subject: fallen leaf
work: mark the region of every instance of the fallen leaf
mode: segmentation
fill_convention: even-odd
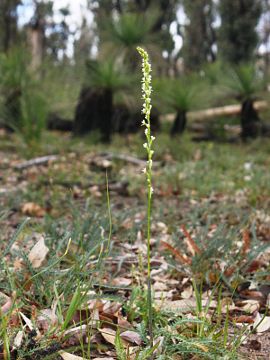
[[[243,232],[242,237],[243,242],[242,251],[242,255],[246,255],[250,250],[251,243],[250,234],[249,230],[245,229]]]
[[[166,242],[162,240],[160,241],[161,245],[164,249],[168,250],[174,255],[176,259],[180,260],[180,262],[184,264],[188,264],[191,265],[192,261],[184,255],[183,256],[179,250],[174,248],[173,246]]]
[[[36,323],[39,329],[44,331],[46,332],[49,330],[50,326],[53,326],[57,324],[58,320],[54,310],[50,309],[43,309],[45,310],[41,310],[38,316],[37,315]]]
[[[262,303],[264,303],[266,301],[266,297],[262,294],[262,292],[255,290],[251,290],[247,289],[240,292],[241,297],[246,298],[244,299],[249,299],[256,300]]]
[[[232,319],[235,321],[233,322],[238,323],[244,323],[253,324],[254,322],[254,318],[251,316],[245,315],[241,315]]]
[[[158,281],[154,283],[153,288],[153,289],[161,292],[164,291],[168,290],[167,286],[165,286],[167,285],[161,282]]]
[[[25,316],[22,312],[19,312],[19,313],[24,321],[26,325],[31,330],[29,331],[33,331],[35,329],[33,324],[31,320]]]
[[[83,336],[83,334],[84,336],[87,330],[87,325],[83,324],[83,325],[73,328],[69,329],[64,332],[64,335],[74,336],[78,336],[79,338]]]
[[[42,235],[39,240],[34,246],[31,250],[28,256],[28,258],[31,263],[33,268],[38,268],[41,266],[45,259],[49,251],[48,247],[45,245],[44,238]]]
[[[258,312],[255,318],[254,325],[253,327],[257,333],[262,333],[268,331],[270,328],[270,317],[268,316],[262,317]]]
[[[121,332],[122,328],[124,331],[124,329],[128,329],[132,328],[132,326],[127,320],[120,317],[118,317],[118,327]]]
[[[240,301],[236,303],[236,306],[239,308],[241,308],[241,310],[249,313],[254,313],[254,312],[259,310],[260,308],[260,304],[258,300],[247,299],[249,300]]]
[[[265,265],[263,261],[255,259],[251,262],[246,270],[247,273],[252,273],[263,267]]]
[[[41,217],[45,216],[46,212],[41,206],[37,204],[32,202],[24,203],[21,209],[23,214],[28,216],[35,217]]]
[[[78,356],[65,352],[61,351],[60,353],[59,351],[59,355],[63,358],[61,359],[68,360],[88,360],[85,358],[81,358],[83,357]]]
[[[11,308],[12,306],[12,299],[10,298],[8,298],[5,304],[2,306],[1,307],[0,313],[3,314],[7,313]]]
[[[111,302],[109,301],[104,304],[102,312],[107,314],[107,315],[109,314],[117,316],[122,306],[122,304],[115,302]]]
[[[13,342],[13,349],[19,349],[21,347],[23,339],[24,333],[24,332],[20,330],[16,335]]]
[[[188,299],[192,297],[194,292],[193,288],[194,287],[190,285],[181,292],[181,297],[184,299]]]
[[[125,286],[123,287],[130,286],[132,283],[132,279],[130,279],[122,277],[118,277],[118,278],[113,279],[112,284],[116,286]]]
[[[194,256],[201,253],[201,249],[200,249],[192,238],[190,234],[187,230],[184,224],[183,226],[182,224],[181,229],[182,231],[185,236],[185,241],[189,250],[192,255],[193,256]]]
[[[120,337],[124,340],[133,344],[134,345],[138,345],[138,346],[142,345],[142,340],[139,334],[136,332],[128,330],[120,334]]]
[[[113,345],[115,345],[116,333],[117,332],[109,328],[104,328],[99,330],[104,339],[109,343]]]

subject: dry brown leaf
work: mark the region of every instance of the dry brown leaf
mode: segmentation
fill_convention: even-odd
[[[103,308],[102,313],[109,315],[109,314],[112,315],[118,316],[119,310],[121,309],[122,305],[121,303],[107,301],[104,305]]]
[[[113,345],[115,345],[116,333],[116,331],[109,328],[104,328],[99,330],[104,339],[109,343]]]
[[[50,309],[43,309],[45,310],[41,310],[38,316],[37,315],[36,323],[39,329],[44,331],[47,332],[50,327],[56,325],[58,321],[58,319],[56,315],[54,310]]]
[[[224,271],[224,275],[227,277],[228,277],[232,276],[235,272],[236,271],[236,267],[232,266],[230,267],[229,267]]]
[[[48,247],[45,244],[43,236],[41,236],[39,240],[34,246],[31,250],[28,256],[28,258],[34,268],[38,268],[41,266],[45,259],[49,251]]]
[[[28,203],[23,204],[21,209],[23,214],[28,216],[35,217],[41,217],[45,216],[46,212],[41,206],[37,204],[32,202],[28,202]]]
[[[62,351],[58,354],[63,358],[61,359],[68,360],[88,360],[85,358],[81,358],[83,357],[78,356]]]
[[[165,286],[167,285],[161,282],[157,281],[156,281],[153,286],[153,289],[157,291],[161,291],[160,292],[168,290],[167,286]]]
[[[8,298],[4,305],[2,305],[0,309],[1,309],[0,312],[1,314],[5,314],[6,313],[11,309],[12,305],[12,303],[13,303],[11,298]]]
[[[192,297],[194,292],[193,287],[194,286],[190,285],[181,292],[181,297],[184,299],[188,299]]]
[[[242,237],[243,243],[242,250],[242,254],[245,255],[250,251],[251,241],[250,234],[249,230],[245,229],[243,231]]]
[[[262,294],[262,292],[255,290],[251,290],[247,289],[242,291],[241,290],[240,294],[242,298],[256,300],[262,303],[264,303],[266,301],[266,297]]]
[[[133,331],[128,330],[120,334],[120,337],[124,340],[135,345],[141,346],[142,344],[142,340],[139,334]]]
[[[182,224],[181,229],[186,238],[185,241],[187,244],[189,250],[193,257],[194,256],[197,254],[201,254],[201,249],[200,249],[192,238],[190,234],[187,230],[184,224],[183,226]]]
[[[251,313],[251,314],[260,309],[260,304],[258,300],[248,299],[246,300],[237,302],[236,305],[239,308],[243,311],[248,312],[246,313]]]
[[[132,327],[132,326],[127,320],[120,317],[118,317],[118,327],[120,331],[122,330],[131,329]]]
[[[112,284],[116,286],[130,286],[132,283],[132,279],[122,277],[118,277],[114,279],[113,278]]]
[[[64,332],[64,335],[75,336],[77,336],[79,338],[83,336],[84,335],[85,335],[87,329],[87,325],[83,324],[83,325],[73,328],[69,329]]]
[[[162,240],[161,239],[160,245],[167,250],[169,250],[175,257],[178,260],[183,264],[187,264],[191,265],[192,262],[191,259],[187,258],[186,255],[182,255],[180,251],[179,250],[174,248],[173,246],[166,242]]]
[[[263,267],[265,264],[264,262],[258,259],[256,259],[252,261],[249,265],[246,271],[248,273],[252,273]]]
[[[246,323],[253,324],[254,322],[254,318],[251,316],[245,315],[241,315],[232,319],[235,321],[233,322],[238,323]]]

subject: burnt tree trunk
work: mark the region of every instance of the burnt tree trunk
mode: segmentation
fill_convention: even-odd
[[[100,93],[96,90],[86,87],[81,90],[81,91],[75,113],[74,125],[73,130],[75,135],[83,135],[88,133],[98,128],[99,104]]]
[[[100,108],[100,122],[99,127],[101,134],[101,139],[103,142],[107,142],[107,143],[111,141],[111,136],[113,131],[112,127],[113,105],[113,94],[112,90],[108,88],[109,89],[104,89],[103,92],[101,99]]]
[[[127,105],[123,104],[114,105],[112,121],[113,131],[120,134],[125,134],[136,133],[142,130],[142,125],[141,127],[143,117],[142,116],[141,110],[131,110]],[[151,113],[151,128],[153,132],[157,132],[160,128],[159,115],[160,115],[157,109],[153,106]]]
[[[54,130],[58,131],[69,132],[73,131],[73,121],[62,117],[55,113],[50,113],[48,117],[47,118],[47,129],[50,130]]]
[[[255,108],[254,107],[254,101],[250,99],[247,100],[246,100],[242,103],[241,114],[241,126],[242,130],[241,135],[242,139],[253,138],[257,137],[260,133],[260,118]]]
[[[76,109],[73,130],[75,135],[84,135],[92,131],[96,130],[100,130],[102,139],[105,142],[109,142],[111,138],[112,130],[112,122],[113,100],[113,95],[111,89],[104,89],[100,90],[87,87],[82,89]]]
[[[172,137],[173,136],[178,134],[182,134],[186,128],[187,120],[186,111],[178,111],[176,116],[172,127],[170,132]]]

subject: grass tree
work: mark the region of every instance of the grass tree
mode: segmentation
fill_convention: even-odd
[[[19,50],[13,50],[6,54],[0,54],[0,89],[1,111],[1,116],[4,121],[6,126],[10,128],[14,126],[17,123],[21,113],[20,108],[20,100],[22,93],[22,89],[23,85],[27,82],[27,75],[24,57],[19,55]]]
[[[104,51],[115,51],[118,56],[122,57],[123,62],[132,69],[136,68],[139,63],[139,58],[136,52],[136,46],[146,46],[151,53],[155,53],[156,57],[160,58],[160,49],[158,45],[158,40],[157,35],[153,33],[153,29],[159,15],[154,11],[150,12],[137,14],[130,12],[122,14],[108,22],[105,23],[104,28],[103,37],[105,41],[104,44]]]
[[[27,68],[27,56],[22,55],[20,47],[19,49],[14,49],[6,54],[0,54],[0,103],[1,117],[6,128],[17,131],[18,133],[28,145],[36,145],[40,139],[43,131],[46,125],[47,108],[45,100],[40,89],[40,85],[36,82],[32,75]]]
[[[196,82],[191,77],[187,77],[179,79],[162,79],[160,84],[158,86],[159,90],[159,94],[158,98],[164,105],[167,111],[177,112],[172,126],[170,131],[172,136],[183,133],[186,128],[187,122],[187,112],[194,108],[197,104],[198,100],[199,85],[196,86]]]
[[[263,89],[265,84],[263,79],[258,72],[253,64],[242,64],[232,68],[227,69],[224,79],[225,91],[229,96],[241,102],[241,119],[242,135],[241,133],[243,139],[256,137],[259,133],[260,129],[260,118],[257,111],[254,106],[255,100],[259,98],[260,94]]]
[[[85,86],[81,93],[79,103],[76,110],[74,130],[76,134],[83,133],[96,129],[100,130],[103,142],[109,142],[111,139],[111,135],[113,130],[112,121],[114,96],[119,90],[128,88],[132,82],[132,76],[127,74],[118,62],[110,58],[102,61],[88,61],[86,65],[86,75]]]

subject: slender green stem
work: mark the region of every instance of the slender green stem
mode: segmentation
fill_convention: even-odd
[[[145,127],[146,144],[145,142],[143,146],[146,150],[148,157],[147,166],[144,172],[146,174],[147,188],[147,257],[147,296],[148,318],[148,328],[150,339],[150,345],[153,346],[153,320],[152,297],[151,274],[151,248],[150,244],[151,232],[151,221],[152,199],[153,190],[152,183],[152,159],[154,152],[152,149],[152,145],[155,138],[151,134],[151,126],[150,117],[152,105],[151,104],[151,94],[152,90],[151,83],[151,65],[149,62],[149,57],[147,52],[141,48],[138,47],[137,49],[140,54],[142,58],[142,71],[143,75],[142,82],[142,91],[143,95],[142,97],[144,101],[142,113],[144,114],[144,118],[141,125]]]
[[[148,264],[147,269],[148,267],[147,282],[147,292],[148,314],[148,327],[150,339],[150,346],[153,347],[153,319],[152,302],[152,298],[151,277],[151,248],[150,244],[151,230],[151,211],[152,205],[151,196],[149,196],[150,195],[152,190],[148,186],[148,200],[147,221],[147,260]]]

